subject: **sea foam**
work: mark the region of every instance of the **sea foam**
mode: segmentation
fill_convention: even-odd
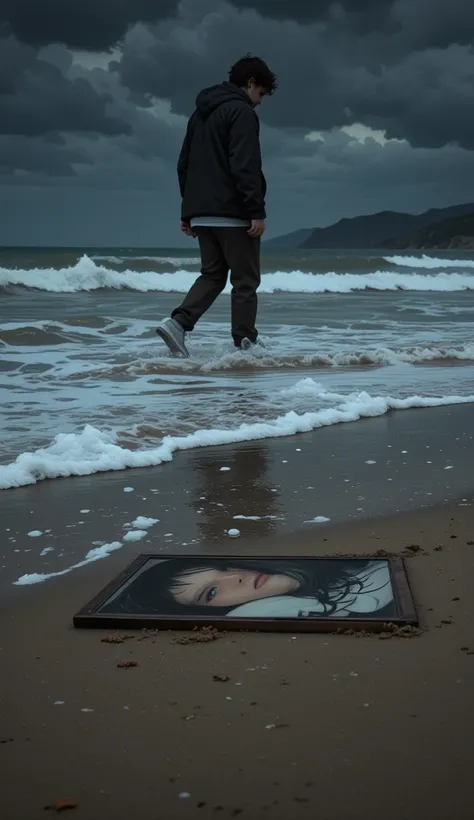
[[[21,576],[14,584],[17,585],[28,585],[41,583],[51,578],[65,575],[74,570],[106,557],[112,552],[121,548],[122,542],[112,542],[93,549],[88,552],[83,560],[60,571],[49,573],[34,573]]]
[[[347,395],[325,392],[318,383],[309,384],[308,380],[304,380],[293,387],[294,395],[313,393],[333,401],[336,405],[301,414],[291,411],[272,420],[241,424],[235,428],[221,429],[217,428],[201,429],[184,436],[165,436],[158,447],[139,450],[130,450],[116,443],[118,438],[115,433],[102,431],[90,425],[86,425],[81,433],[58,434],[48,447],[22,453],[11,463],[0,466],[0,489],[4,489],[34,484],[47,478],[88,475],[100,472],[123,470],[129,468],[148,467],[171,461],[176,451],[270,438],[285,437],[340,423],[355,421],[362,418],[381,416],[390,410],[441,406],[474,403],[474,395],[461,396],[457,395],[432,397],[414,395],[404,398],[395,398],[388,396],[372,396],[366,392],[354,393]]]

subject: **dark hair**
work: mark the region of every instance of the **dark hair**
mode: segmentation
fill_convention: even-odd
[[[177,602],[171,592],[171,587],[185,584],[185,574],[212,569],[224,571],[232,569],[251,570],[268,574],[281,574],[298,581],[298,590],[288,594],[298,597],[316,598],[323,607],[323,614],[330,615],[337,609],[339,602],[351,595],[351,600],[363,590],[369,561],[348,559],[342,563],[338,560],[329,560],[315,564],[307,560],[299,562],[286,559],[226,559],[214,561],[205,557],[195,559],[188,567],[186,556],[182,558],[163,559],[146,569],[107,605],[100,610],[105,613],[150,614],[227,615],[239,605],[222,607],[199,605],[187,605]]]
[[[276,75],[271,71],[266,63],[261,59],[248,53],[245,57],[238,60],[231,68],[229,72],[229,81],[241,88],[246,87],[252,78],[256,84],[265,88],[268,95],[272,95],[277,89],[277,84]]]

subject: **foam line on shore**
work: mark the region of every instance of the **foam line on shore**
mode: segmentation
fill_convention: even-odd
[[[272,420],[242,424],[236,428],[222,429],[217,428],[201,429],[185,436],[165,436],[158,447],[139,450],[131,450],[118,444],[116,433],[102,431],[90,425],[86,425],[81,433],[58,434],[50,445],[32,452],[23,452],[12,462],[0,467],[0,489],[6,489],[34,484],[42,480],[62,477],[88,475],[96,473],[154,466],[171,461],[175,452],[204,447],[225,445],[271,438],[286,437],[341,423],[354,422],[360,419],[381,416],[391,410],[436,407],[451,405],[474,403],[474,395],[425,397],[415,395],[404,398],[396,398],[388,396],[372,396],[366,392],[348,394],[328,393],[316,382],[309,384],[307,379],[294,386],[293,391],[296,396],[302,392],[324,397],[336,405],[300,414],[290,411]]]

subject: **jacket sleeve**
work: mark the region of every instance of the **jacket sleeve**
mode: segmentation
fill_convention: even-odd
[[[177,168],[180,192],[182,199],[184,195],[189,159],[192,133],[195,118],[195,114],[193,114],[188,122],[186,133],[179,156]]]
[[[230,123],[228,148],[229,156],[230,171],[242,200],[245,212],[249,219],[262,219],[266,218],[265,205],[265,183],[262,171],[262,163],[259,136],[259,121],[257,116],[250,106],[244,105],[238,107],[233,113]]]

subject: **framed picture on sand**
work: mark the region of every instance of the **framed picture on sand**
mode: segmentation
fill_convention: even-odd
[[[417,618],[403,560],[397,557],[372,558],[340,557],[271,557],[180,555],[164,558],[151,554],[142,554],[73,618],[75,627],[182,629],[213,627],[228,630],[323,632],[354,629],[384,631],[388,626],[416,626]]]

